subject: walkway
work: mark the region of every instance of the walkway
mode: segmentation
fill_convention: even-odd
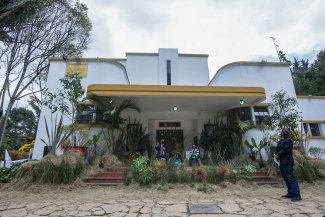
[[[33,203],[14,201],[0,201],[0,217],[12,216],[16,217],[25,216],[31,217],[42,216],[107,216],[126,217],[149,216],[181,216],[204,217],[208,216],[225,217],[264,216],[272,216],[277,217],[288,216],[301,217],[299,216],[321,217],[325,215],[325,196],[323,197],[317,197],[303,198],[303,201],[297,202],[291,202],[290,200],[273,197],[267,197],[252,199],[243,199],[225,200],[221,199],[192,201],[188,202],[184,201],[160,201],[156,202],[149,200],[110,200],[93,203],[85,202],[68,201],[47,203]],[[214,214],[206,214],[208,213],[216,213]]]

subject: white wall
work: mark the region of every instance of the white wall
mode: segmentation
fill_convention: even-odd
[[[83,61],[80,63],[88,63],[88,70],[87,77],[84,77],[81,82],[85,90],[85,97],[86,95],[88,85],[93,84],[128,84],[126,76],[124,69],[120,66],[118,64],[106,61],[102,61]],[[47,120],[49,128],[51,124],[51,112],[49,108],[43,105],[41,111],[40,119],[37,132],[35,142],[35,147],[33,155],[33,159],[41,159],[43,156],[43,152],[45,144],[39,138],[45,139],[43,140],[48,141],[44,119],[44,116]],[[46,87],[50,93],[57,92],[57,88],[58,89],[62,88],[61,83],[58,81],[65,76],[66,67],[68,63],[76,63],[75,61],[71,61],[67,62],[63,61],[50,61],[50,68]],[[63,123],[65,125],[72,123],[69,119],[65,117]],[[53,114],[53,123],[55,120],[55,114]],[[59,119],[61,114],[57,113]],[[51,128],[48,130],[51,131]]]
[[[179,84],[182,85],[205,86],[209,83],[209,78],[208,59],[207,56],[184,56],[180,55],[178,58],[179,66],[180,78]]]
[[[279,91],[283,88],[288,94],[290,96],[296,97],[296,95],[290,71],[289,66],[286,65],[282,66],[269,65],[265,64],[256,65],[240,64],[231,65],[220,70],[211,83],[210,86],[231,86],[254,87],[261,87],[265,88],[266,99],[263,103],[269,103],[272,95]]]
[[[323,121],[325,121],[325,98],[316,98],[312,97],[308,98],[299,98],[301,97],[297,98],[297,99],[299,106],[300,111],[302,112],[301,115],[303,116],[303,120]]]

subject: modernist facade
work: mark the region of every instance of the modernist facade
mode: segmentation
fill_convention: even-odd
[[[191,146],[209,120],[213,120],[215,115],[227,111],[238,113],[241,99],[244,103],[241,108],[246,118],[258,123],[261,117],[267,114],[267,107],[272,95],[283,88],[290,96],[297,97],[302,114],[305,129],[314,134],[310,145],[325,148],[325,97],[300,97],[296,95],[289,67],[292,64],[284,63],[236,62],[228,64],[219,69],[211,80],[209,79],[208,55],[202,54],[180,54],[177,49],[159,49],[157,53],[126,53],[126,59],[81,58],[80,61],[70,57],[66,62],[61,58],[50,58],[50,67],[47,86],[50,92],[55,92],[60,85],[59,79],[65,76],[67,69],[72,68],[79,70],[83,76],[82,84],[86,90],[87,94],[92,93],[102,96],[112,96],[116,99],[117,103],[128,97],[135,97],[141,104],[142,113],[127,111],[123,113],[123,117],[140,120],[143,125],[152,136],[152,145],[154,145],[162,130],[171,129],[179,130],[186,137],[184,150],[189,150]],[[51,111],[43,105],[35,143],[33,159],[39,159],[43,157],[44,145],[39,138],[47,139],[43,115],[49,119]],[[248,131],[243,139],[255,138],[258,142],[264,134],[256,128]],[[101,128],[94,127],[90,130],[94,133],[100,132]],[[69,124],[69,120],[65,120],[65,124]],[[174,127],[168,129],[169,124]]]

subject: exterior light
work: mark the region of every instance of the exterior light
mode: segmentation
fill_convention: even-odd
[[[312,97],[312,95],[308,95],[308,97]]]
[[[241,105],[244,104],[244,100],[242,99],[239,101]]]
[[[174,106],[174,110],[176,111],[177,110],[177,106]]]

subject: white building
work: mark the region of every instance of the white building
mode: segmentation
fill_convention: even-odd
[[[172,122],[180,124],[177,130],[181,130],[186,137],[184,150],[188,150],[202,131],[209,120],[213,121],[214,115],[230,110],[239,114],[240,100],[244,101],[241,110],[247,118],[256,121],[258,115],[265,115],[264,111],[269,103],[272,95],[283,88],[291,96],[296,97],[295,91],[289,68],[291,64],[285,63],[235,62],[226,65],[219,69],[211,80],[209,79],[208,55],[202,54],[179,54],[177,49],[159,49],[157,53],[126,53],[126,59],[82,58],[78,60],[69,57],[66,62],[61,58],[49,58],[50,64],[47,87],[51,93],[61,86],[59,79],[65,76],[67,68],[76,66],[83,70],[84,76],[82,83],[86,90],[87,94],[92,93],[103,96],[112,96],[119,102],[128,97],[133,97],[140,101],[142,113],[127,111],[123,113],[123,117],[137,118],[152,136],[153,146],[161,129],[166,131],[167,127],[159,127],[159,122],[165,123]],[[314,134],[310,145],[325,148],[325,97],[299,97],[298,100],[306,128],[310,132]],[[50,118],[52,112],[43,105],[35,143],[33,159],[39,159],[43,157],[44,145],[39,138],[47,139],[45,128],[44,117]],[[256,128],[252,128],[245,134],[244,140],[254,138],[259,141],[264,134]],[[94,127],[90,130],[94,133],[100,132],[101,128]],[[65,120],[65,124],[69,124],[69,120]],[[167,128],[171,130],[176,128]],[[259,113],[257,109],[261,109]]]

